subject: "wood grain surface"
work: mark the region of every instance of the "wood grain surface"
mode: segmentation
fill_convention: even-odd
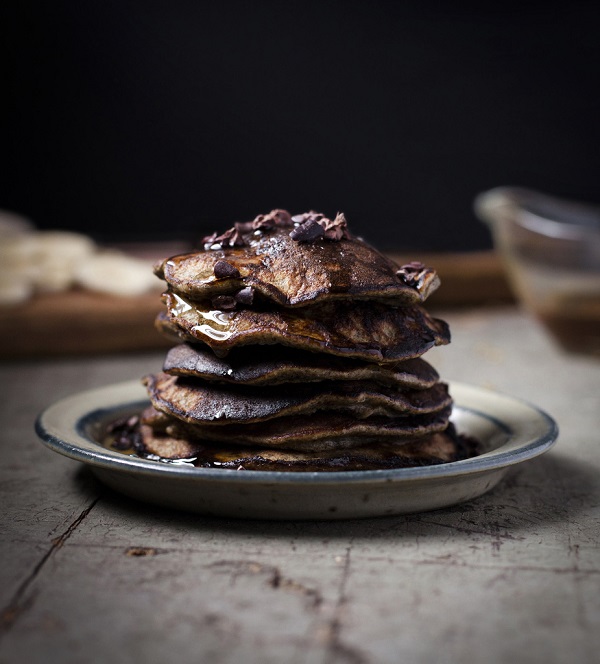
[[[267,522],[212,518],[154,507],[127,499],[97,483],[88,469],[41,446],[31,425],[37,413],[55,400],[81,390],[139,377],[160,367],[164,353],[22,361],[0,366],[0,384],[10,387],[0,401],[0,503],[0,662],[4,664],[205,663],[281,664],[483,663],[488,664],[596,664],[600,647],[600,460],[598,452],[600,363],[559,351],[535,323],[511,308],[440,311],[450,324],[454,341],[427,354],[442,377],[493,388],[537,404],[556,418],[562,434],[551,452],[514,468],[503,483],[481,498],[451,508],[423,514],[341,522]]]
[[[119,297],[77,290],[61,293],[41,295],[22,305],[0,307],[0,353],[2,357],[100,353],[120,351],[141,351],[169,345],[154,328],[154,320],[161,307],[160,294],[156,292],[137,297]]]

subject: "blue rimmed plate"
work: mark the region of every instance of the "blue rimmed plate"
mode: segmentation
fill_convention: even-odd
[[[41,414],[36,423],[36,431],[44,443],[52,450],[88,465],[100,480],[115,490],[132,498],[159,505],[219,516],[267,519],[329,519],[360,518],[434,510],[476,498],[494,487],[512,465],[524,462],[548,450],[557,439],[558,429],[552,418],[537,408],[518,399],[474,386],[451,382],[450,390],[455,402],[452,419],[460,433],[475,437],[482,443],[484,452],[475,458],[433,466],[384,470],[333,472],[298,472],[242,471],[194,467],[189,464],[171,464],[124,455],[101,446],[101,437],[108,423],[122,416],[137,413],[148,404],[145,388],[138,381],[130,381],[75,394],[52,405]]]

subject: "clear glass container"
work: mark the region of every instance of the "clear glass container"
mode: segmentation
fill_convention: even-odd
[[[475,213],[490,226],[495,245],[504,261],[509,279],[517,297],[531,313],[539,319],[566,350],[600,355],[600,207],[567,201],[526,189],[514,188],[497,188],[481,194],[475,200]]]

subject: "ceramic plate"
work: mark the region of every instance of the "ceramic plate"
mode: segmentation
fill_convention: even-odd
[[[481,441],[485,451],[475,458],[434,466],[371,471],[309,472],[242,471],[194,467],[187,464],[172,464],[129,456],[107,449],[100,444],[100,438],[107,424],[114,419],[138,412],[148,404],[145,390],[138,381],[130,381],[76,394],[56,403],[42,413],[36,423],[36,431],[46,445],[55,451],[88,465],[99,479],[112,488],[132,498],[164,506],[220,516],[271,519],[326,519],[357,518],[419,512],[442,508],[480,496],[495,486],[512,465],[528,460],[548,450],[556,439],[558,431],[555,423],[547,414],[520,400],[477,387],[450,382],[450,390],[455,402],[452,419],[460,433],[471,435]]]

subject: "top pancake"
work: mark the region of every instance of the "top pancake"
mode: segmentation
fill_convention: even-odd
[[[323,237],[311,243],[294,240],[290,235],[290,227],[255,231],[241,235],[244,240],[243,246],[206,245],[217,247],[169,258],[156,268],[157,275],[167,281],[172,290],[194,300],[209,300],[218,295],[234,293],[244,288],[250,287],[267,299],[285,307],[304,306],[318,301],[337,300],[347,298],[376,300],[402,304],[415,304],[423,302],[440,284],[435,270],[423,267],[407,281],[396,264],[358,238],[343,238],[334,242]],[[215,264],[222,260],[230,265],[231,276],[215,276]]]

